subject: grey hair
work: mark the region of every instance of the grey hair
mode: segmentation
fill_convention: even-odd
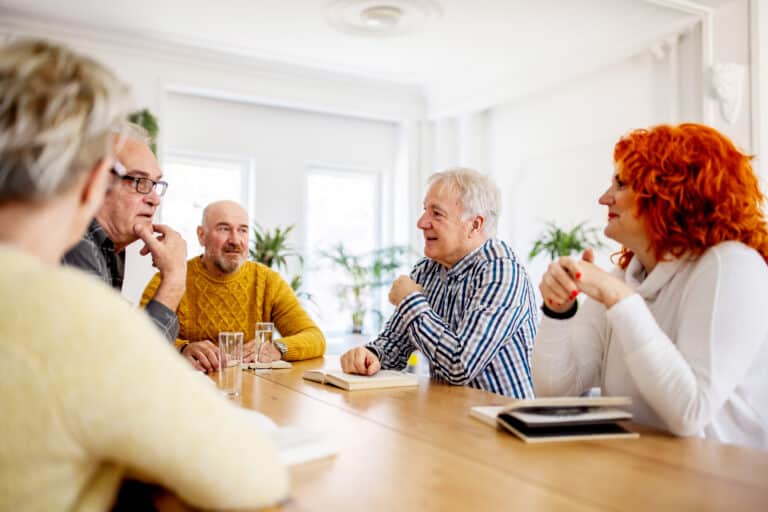
[[[0,204],[11,201],[36,201],[48,199],[67,190],[79,174],[91,169],[104,157],[112,154],[111,133],[116,123],[125,116],[130,107],[128,88],[112,72],[92,59],[79,55],[64,47],[40,40],[26,40],[0,47]]]
[[[114,125],[112,129],[113,133],[119,136],[121,140],[127,139],[131,139],[141,143],[147,146],[152,146],[150,145],[156,141],[154,139],[144,127],[138,124],[132,122],[125,119]]]
[[[501,200],[499,188],[491,178],[472,169],[466,168],[452,168],[447,170],[432,174],[428,179],[429,186],[439,183],[447,184],[459,192],[464,212],[464,221],[473,216],[479,215],[484,217],[484,233],[491,237],[495,236],[500,212]]]

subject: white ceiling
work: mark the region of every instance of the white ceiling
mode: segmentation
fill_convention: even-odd
[[[0,16],[19,15],[83,26],[92,29],[113,31],[134,37],[207,48],[318,69],[345,73],[421,87],[433,106],[473,102],[473,98],[496,94],[501,86],[510,98],[636,54],[661,38],[696,22],[696,16],[661,5],[673,3],[667,0],[432,0],[441,6],[442,16],[430,20],[421,32],[388,38],[368,38],[341,33],[331,28],[324,16],[329,0],[121,0],[0,0]],[[701,0],[680,3],[716,7],[730,0]]]

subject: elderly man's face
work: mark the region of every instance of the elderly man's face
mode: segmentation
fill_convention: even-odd
[[[216,273],[225,275],[237,271],[246,260],[248,253],[249,230],[247,213],[240,205],[228,201],[215,204],[208,208],[203,225],[197,229],[200,245],[204,247],[204,254],[203,259],[209,269]]]
[[[138,224],[151,225],[154,214],[160,203],[160,198],[155,189],[148,194],[142,194],[136,190],[135,182],[131,180],[124,180],[113,176],[113,185],[106,195],[103,205],[97,214],[97,219],[117,247],[124,247],[138,239],[134,231],[134,226]],[[155,157],[147,145],[134,139],[128,138],[115,157],[125,168],[127,176],[148,178],[157,181],[161,179],[162,174]]]
[[[459,193],[454,187],[438,182],[430,187],[424,199],[424,211],[417,223],[417,227],[423,231],[425,241],[424,250],[425,256],[438,262],[446,267],[450,268],[474,248],[473,225],[473,219],[462,220],[464,210]]]

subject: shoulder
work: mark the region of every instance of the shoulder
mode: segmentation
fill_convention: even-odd
[[[501,240],[493,238],[484,243],[478,250],[474,265],[475,275],[491,271],[502,272],[508,272],[525,278],[527,274],[524,267],[514,252],[507,243]]]
[[[0,281],[0,290],[14,290],[13,294],[3,292],[1,296],[6,298],[12,295],[14,299],[3,305],[7,318],[16,318],[17,327],[40,334],[31,337],[46,350],[76,352],[82,357],[96,357],[100,352],[106,357],[106,352],[97,347],[107,346],[119,353],[124,345],[140,345],[159,337],[146,315],[133,307],[115,291],[103,283],[75,269],[64,267],[51,267],[37,262],[25,264],[14,260],[11,266],[13,273]],[[79,345],[83,350],[76,350]]]
[[[693,263],[695,273],[707,273],[743,275],[751,276],[757,279],[768,279],[768,265],[761,255],[754,249],[740,242],[734,241],[728,241],[709,248]]]

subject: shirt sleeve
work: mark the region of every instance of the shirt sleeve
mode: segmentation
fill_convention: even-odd
[[[517,332],[533,312],[528,297],[530,291],[524,270],[514,261],[507,259],[498,259],[486,263],[473,280],[473,292],[462,320],[456,329],[451,328],[430,306],[425,296],[419,292],[412,293],[399,304],[391,320],[391,329],[397,333],[407,333],[409,340],[429,359],[432,375],[453,385],[467,385],[494,359],[505,342]]]
[[[535,392],[537,396],[571,396],[578,395],[586,389],[600,385],[600,368],[603,357],[603,346],[602,341],[606,335],[605,306],[593,300],[587,298],[579,307],[574,318],[559,320],[543,316],[534,344],[532,367]]]
[[[145,288],[140,301],[140,307],[144,308],[152,321],[168,342],[173,344],[177,347],[181,346],[185,341],[178,339],[179,331],[179,322],[177,313],[171,310],[163,304],[153,299],[161,282],[161,277],[159,273],[156,273]]]
[[[90,274],[97,277],[111,287],[110,275],[105,262],[100,255],[98,247],[91,240],[81,239],[75,247],[74,247],[63,256],[61,262],[65,265],[77,268]]]
[[[401,321],[397,307],[392,315],[385,324],[382,330],[375,339],[367,344],[366,348],[372,351],[380,361],[382,369],[402,369],[406,367],[408,358],[417,347],[410,338]],[[411,279],[418,283],[426,260],[422,261],[415,265],[410,274]],[[402,302],[408,299],[407,296]]]
[[[625,298],[607,311],[607,319],[623,348],[630,373],[643,396],[672,432],[679,435],[694,435],[708,425],[739,384],[743,382],[756,356],[768,337],[768,318],[764,296],[768,287],[768,272],[762,259],[756,252],[739,249],[731,251],[712,250],[705,254],[680,295],[679,321],[674,340],[665,334],[640,296],[636,295]]]

